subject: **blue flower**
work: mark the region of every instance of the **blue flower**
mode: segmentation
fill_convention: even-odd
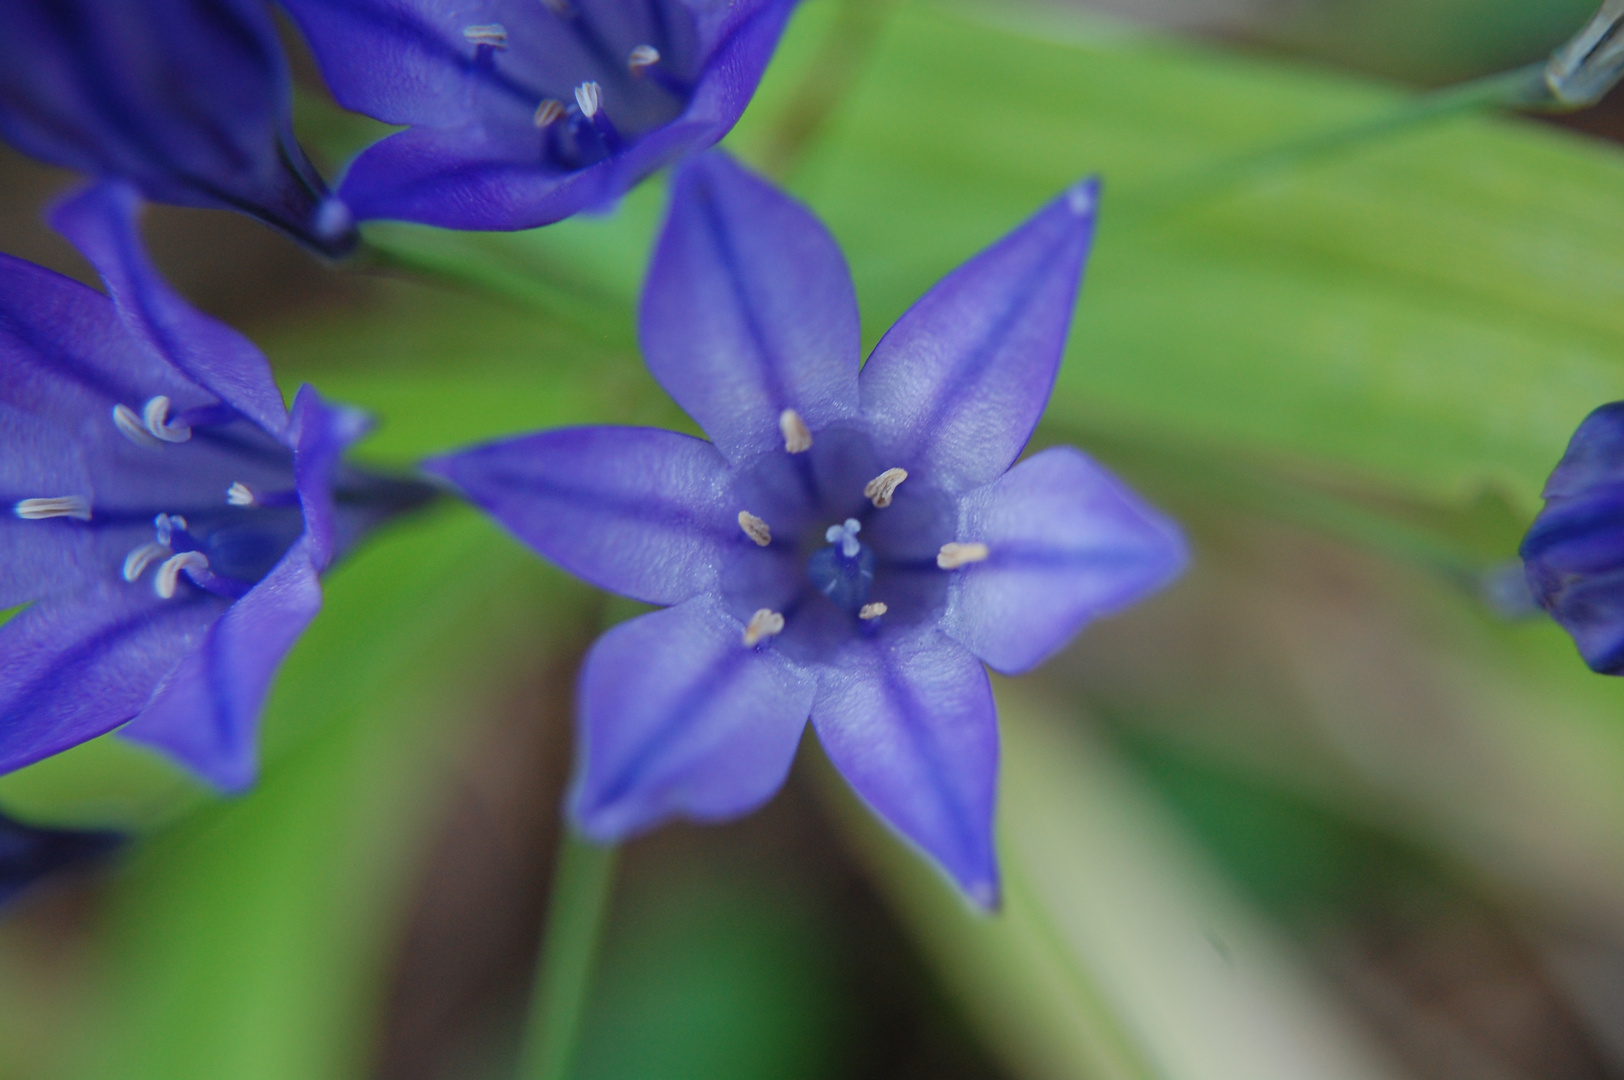
[[[291,84],[276,31],[263,0],[8,0],[0,6],[0,136],[35,157],[95,176],[127,180],[152,201],[242,211],[327,254],[340,256],[352,248],[357,237],[347,209],[330,195],[291,133]]]
[[[257,715],[277,665],[321,604],[318,573],[383,514],[412,501],[417,488],[358,475],[339,464],[340,453],[366,428],[362,414],[329,406],[307,386],[288,413],[264,358],[244,337],[191,309],[158,277],[141,248],[136,222],[142,200],[127,184],[106,181],[57,208],[53,222],[97,268],[112,298],[39,267],[0,254],[0,609],[22,608],[0,627],[0,772],[10,771],[126,724],[124,735],[163,751],[222,788],[239,789],[254,776]]]
[[[1534,598],[1573,637],[1587,665],[1602,674],[1624,674],[1624,401],[1598,407],[1580,424],[1544,489],[1545,504],[1519,549]]]
[[[576,823],[591,838],[615,841],[673,817],[724,820],[758,807],[782,784],[809,716],[830,759],[880,817],[938,861],[976,902],[991,907],[999,895],[992,832],[998,747],[995,707],[983,663],[1007,673],[1039,665],[1090,620],[1128,605],[1175,578],[1187,560],[1179,529],[1076,449],[1052,447],[1014,465],[1042,413],[1057,371],[1093,226],[1096,186],[1081,183],[935,286],[886,335],[859,372],[859,319],[849,272],[833,239],[805,209],[716,152],[681,167],[641,303],[641,343],[652,373],[714,441],[657,429],[596,427],[540,432],[429,462],[538,552],[598,586],[668,609],[627,621],[601,637],[586,660],[578,688],[581,760],[571,800]]]
[[[401,219],[460,229],[523,229],[552,223],[619,197],[646,175],[682,154],[711,146],[730,130],[750,101],[795,0],[481,0],[452,6],[432,0],[284,0],[305,34],[339,103],[380,120],[409,127],[363,152],[351,167],[340,192],[359,219]]]
[[[121,845],[125,839],[119,834],[107,831],[48,828],[29,825],[0,814],[0,906],[8,903],[46,877],[108,854]]]

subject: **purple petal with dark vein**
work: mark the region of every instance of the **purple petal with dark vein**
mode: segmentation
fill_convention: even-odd
[[[811,718],[827,755],[867,804],[896,831],[923,850],[954,879],[973,902],[988,910],[999,905],[999,890],[993,832],[998,754],[996,711],[985,669],[964,647],[937,632],[853,640],[832,663],[822,666]]]
[[[251,784],[257,770],[257,736],[259,715],[276,671],[289,650],[321,607],[321,590],[307,543],[301,539],[288,551],[274,569],[212,625],[198,647],[185,657],[142,713],[120,732],[121,736],[159,750],[223,791],[239,791]]]
[[[0,904],[5,904],[44,879],[110,853],[123,843],[124,837],[111,831],[52,828],[29,825],[6,815],[0,815]]]
[[[625,427],[585,427],[541,432],[429,460],[423,469],[451,481],[535,551],[595,585],[651,604],[676,604],[714,586],[719,566],[727,553],[752,544],[721,500],[727,465],[711,443],[662,429]]]
[[[856,414],[860,335],[855,295],[848,269],[833,237],[806,208],[742,169],[722,152],[713,152],[685,163],[673,179],[670,211],[653,257],[641,299],[639,337],[651,373],[735,463],[784,446],[779,415],[794,408],[813,431]]]
[[[148,584],[127,584],[114,575],[75,597],[32,604],[0,628],[0,773],[12,771],[100,735],[134,718],[148,703],[158,685],[202,637],[227,606],[226,601],[189,587],[169,601],[157,600]]]
[[[318,571],[325,570],[336,554],[337,526],[332,487],[334,472],[347,448],[366,433],[372,425],[371,417],[363,411],[348,407],[330,405],[311,385],[305,384],[297,392],[291,415],[289,435],[295,450],[295,478],[305,525],[305,535],[311,562]]]
[[[1003,474],[1025,446],[1048,400],[1061,359],[1093,230],[1099,184],[1088,180],[1068,190],[1010,234],[949,274],[909,309],[879,342],[861,374],[862,405],[886,459],[952,491],[967,491]]]
[[[707,595],[617,626],[598,640],[584,663],[578,692],[580,760],[570,802],[573,819],[585,835],[600,842],[616,842],[676,817],[712,822],[741,816],[760,806],[784,783],[813,700],[815,677],[785,660],[769,643],[750,649],[741,642],[742,623],[724,613],[715,597]]]
[[[142,204],[134,188],[119,182],[102,182],[58,203],[51,215],[52,224],[97,268],[128,331],[185,375],[269,433],[284,438],[288,414],[263,354],[242,335],[191,307],[163,281],[145,253],[137,227]]]
[[[958,540],[988,544],[989,559],[954,570],[942,628],[995,670],[1014,675],[1033,667],[1062,647],[1088,622],[1131,605],[1174,580],[1187,564],[1187,548],[1178,527],[1084,454],[1070,447],[1053,447],[1020,462],[1003,477],[962,497]]]
[[[155,201],[237,210],[256,217],[329,254],[341,254],[354,244],[354,234],[292,136],[290,84],[275,26],[258,0],[10,0],[0,7],[0,135],[30,155],[89,174],[127,180]]]

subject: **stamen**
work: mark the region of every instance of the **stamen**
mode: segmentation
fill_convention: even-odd
[[[909,477],[907,471],[901,468],[890,468],[883,472],[868,483],[864,489],[864,495],[871,500],[876,509],[891,506],[894,494],[899,485]]]
[[[494,49],[506,50],[508,46],[508,34],[503,24],[470,25],[463,28],[462,35],[466,41],[477,46],[488,46]]]
[[[188,441],[192,435],[192,429],[187,425],[178,421],[172,424],[168,420],[171,402],[167,396],[158,395],[148,401],[144,408],[142,418],[146,431],[155,438],[164,442],[179,443]]]
[[[968,564],[984,561],[990,556],[988,545],[980,542],[950,542],[942,545],[937,558],[937,565],[944,570],[953,570]]]
[[[861,531],[861,522],[849,517],[843,524],[830,526],[826,531],[826,541],[831,544],[840,544],[843,556],[849,559],[857,557],[861,546],[855,535]]]
[[[590,81],[582,83],[574,89],[575,100],[582,114],[589,120],[593,119],[601,108],[602,92],[600,84],[594,81]]]
[[[766,638],[778,635],[783,631],[785,624],[784,615],[764,608],[756,611],[747,624],[742,637],[743,644],[747,647],[753,647]]]
[[[888,612],[888,606],[882,602],[872,602],[864,605],[858,612],[858,618],[867,621],[876,619]]]
[[[784,438],[786,451],[792,454],[805,452],[811,448],[813,441],[811,433],[801,416],[794,409],[786,409],[780,414],[779,427]]]
[[[207,570],[209,565],[207,557],[200,551],[188,551],[170,557],[159,568],[154,580],[154,590],[161,599],[172,599],[176,591],[178,575],[183,571],[200,571]]]
[[[560,101],[553,98],[546,98],[538,106],[533,117],[534,126],[538,129],[546,129],[560,119],[565,114],[565,105]]]
[[[127,555],[123,563],[122,576],[126,582],[136,582],[152,562],[169,556],[173,553],[168,546],[153,542],[149,542],[131,550]]]
[[[737,519],[740,526],[747,536],[758,545],[763,547],[770,546],[772,539],[770,529],[764,520],[746,511],[740,511]]]
[[[122,404],[116,404],[113,409],[113,419],[116,427],[130,442],[145,448],[158,448],[163,444],[146,430],[138,414],[127,406]]]
[[[650,45],[644,44],[636,46],[630,53],[627,62],[628,68],[633,75],[640,76],[644,69],[659,63],[661,55],[657,49]]]
[[[256,499],[254,492],[240,481],[234,481],[226,493],[226,501],[233,506],[246,507],[255,505]]]
[[[91,504],[81,496],[59,496],[61,497],[29,498],[18,501],[14,507],[14,512],[17,517],[24,520],[41,520],[64,517],[69,517],[85,521],[91,520]]]

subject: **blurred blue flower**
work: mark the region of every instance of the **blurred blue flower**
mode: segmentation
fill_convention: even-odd
[[[339,103],[380,120],[409,127],[366,150],[351,167],[340,192],[360,219],[400,219],[459,229],[520,229],[549,224],[614,200],[655,169],[683,154],[711,146],[732,128],[753,94],[795,0],[485,0],[453,6],[432,0],[284,0],[305,34]]]
[[[859,318],[849,272],[832,236],[801,206],[715,152],[681,167],[642,299],[640,337],[652,373],[715,441],[657,429],[597,427],[549,431],[473,449],[429,463],[536,550],[594,584],[667,609],[623,623],[600,638],[585,662],[579,689],[581,763],[571,801],[576,823],[590,838],[615,841],[678,815],[704,820],[730,819],[762,804],[783,782],[809,716],[830,758],[876,813],[940,863],[976,902],[991,907],[999,896],[992,833],[998,750],[995,708],[983,662],[1002,672],[1024,672],[1052,654],[1088,621],[1132,603],[1176,577],[1187,559],[1179,529],[1075,448],[1049,448],[1012,467],[1041,416],[1057,372],[1093,227],[1096,186],[1081,183],[936,285],[889,331],[860,371]]]
[[[264,0],[8,0],[0,6],[0,136],[31,156],[95,176],[127,180],[153,201],[241,211],[284,231],[325,254],[342,255],[357,239],[348,210],[328,192],[291,133],[291,86],[284,56]]]
[[[124,837],[110,831],[49,828],[32,826],[0,814],[0,905],[6,904],[47,876],[110,853],[123,843]]]
[[[1596,408],[1579,426],[1544,489],[1545,505],[1519,548],[1534,598],[1574,639],[1587,665],[1602,674],[1624,674],[1624,401]]]
[[[53,221],[99,271],[112,298],[29,263],[0,255],[0,503],[0,608],[22,608],[0,627],[0,772],[12,770],[128,723],[123,734],[166,752],[221,788],[240,789],[254,776],[256,717],[278,663],[320,606],[319,571],[383,514],[413,495],[399,482],[375,481],[340,467],[339,455],[366,427],[361,413],[328,407],[308,386],[300,390],[290,416],[262,355],[244,337],[193,310],[160,279],[144,255],[137,230],[140,197],[122,182],[103,182],[57,208]]]

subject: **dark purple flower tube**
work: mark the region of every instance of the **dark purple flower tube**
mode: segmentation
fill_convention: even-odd
[[[92,175],[130,182],[151,201],[241,211],[281,230],[320,252],[337,257],[353,248],[357,236],[348,210],[329,192],[291,133],[291,87],[285,59],[264,0],[8,0],[0,6],[0,136],[31,156]]]
[[[430,0],[283,0],[312,45],[335,97],[348,108],[406,128],[360,154],[343,182],[340,193],[359,219],[399,219],[458,229],[513,230],[550,224],[617,198],[654,170],[682,155],[712,146],[730,130],[749,103],[795,0],[484,0],[452,6]]]
[[[70,829],[33,826],[0,813],[0,905],[5,905],[47,878],[106,856],[125,842],[121,835],[111,831]]]
[[[1587,664],[1599,674],[1624,674],[1624,401],[1597,408],[1580,424],[1544,489],[1545,504],[1520,547],[1528,582],[1535,600],[1572,636]]]
[[[1131,604],[1177,577],[1187,558],[1179,529],[1079,450],[1055,446],[1018,462],[1053,388],[1092,234],[1097,186],[1082,182],[938,283],[895,324],[860,368],[858,313],[851,278],[835,240],[805,208],[715,152],[683,165],[642,296],[639,336],[652,373],[712,439],[653,429],[602,427],[549,431],[471,449],[429,463],[535,550],[594,584],[665,608],[610,629],[588,654],[578,687],[580,760],[570,804],[577,826],[594,839],[614,842],[674,817],[719,821],[751,811],[781,786],[809,718],[831,760],[880,817],[944,868],[975,903],[992,907],[1000,894],[992,835],[999,739],[987,667],[1016,674],[1043,662],[1089,622]]]
[[[52,222],[97,267],[109,296],[27,262],[0,256],[0,609],[16,609],[0,629],[0,772],[13,770],[124,725],[123,735],[163,751],[222,789],[239,790],[255,775],[257,717],[276,668],[320,605],[319,573],[380,516],[422,497],[422,489],[364,475],[342,465],[338,456],[368,425],[362,413],[329,405],[305,386],[289,412],[260,351],[235,331],[193,310],[162,281],[146,258],[136,229],[141,197],[124,183],[103,182],[56,208]]]

